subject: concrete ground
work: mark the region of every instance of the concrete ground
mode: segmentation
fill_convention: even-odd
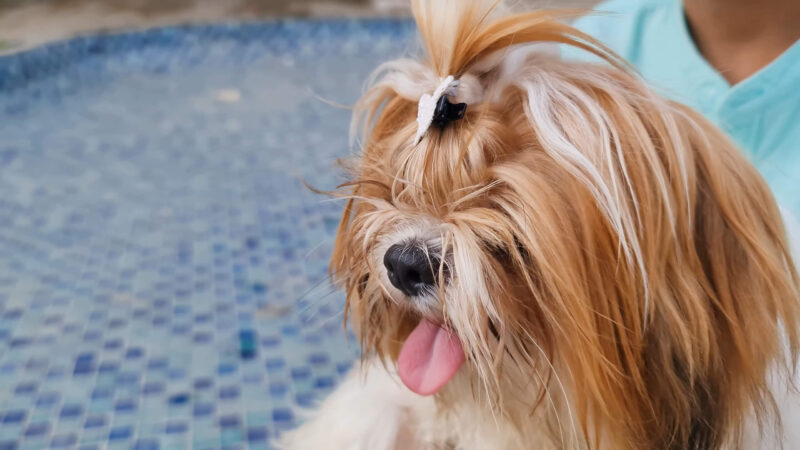
[[[22,50],[51,41],[63,39],[82,34],[180,24],[244,20],[256,20],[264,18],[284,16],[315,17],[340,17],[408,15],[408,0],[0,0],[0,54]],[[554,7],[588,7],[597,0],[515,0],[535,6]]]

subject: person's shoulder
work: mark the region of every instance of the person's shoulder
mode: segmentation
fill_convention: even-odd
[[[574,22],[575,27],[597,39],[625,58],[630,59],[635,55],[642,40],[642,33],[646,32],[649,23],[658,20],[670,12],[678,0],[610,0],[595,6],[589,13]]]

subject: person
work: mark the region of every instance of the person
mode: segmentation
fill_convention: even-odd
[[[666,96],[695,108],[726,132],[747,155],[767,181],[782,208],[789,210],[796,219],[800,214],[800,0],[612,0],[597,6],[596,12],[578,19],[575,26],[596,38],[629,61],[649,83]]]

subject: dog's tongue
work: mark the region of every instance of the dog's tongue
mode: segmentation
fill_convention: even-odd
[[[424,319],[420,323],[411,333],[403,345],[398,360],[398,370],[400,378],[407,387],[414,392],[421,395],[432,395],[444,386],[449,380],[453,378],[465,360],[461,342],[456,334]]]

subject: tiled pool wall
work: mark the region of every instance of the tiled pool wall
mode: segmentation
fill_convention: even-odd
[[[405,20],[371,21],[295,21],[168,28],[130,34],[79,38],[0,59],[0,449],[99,448],[173,449],[269,448],[270,439],[299,421],[295,407],[310,405],[330,392],[358,354],[358,343],[346,334],[342,324],[343,295],[328,283],[327,265],[342,204],[308,191],[300,180],[328,190],[343,180],[333,162],[350,153],[347,135],[349,112],[332,104],[353,104],[368,73],[380,62],[413,49],[412,26]]]

